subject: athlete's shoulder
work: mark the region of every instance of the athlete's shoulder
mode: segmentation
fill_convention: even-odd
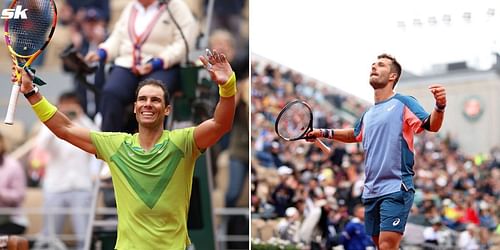
[[[121,132],[106,132],[95,130],[91,130],[91,134],[97,135],[105,137],[110,137],[119,136],[128,137],[132,137],[132,134]]]
[[[407,95],[404,95],[398,94],[394,97],[406,106],[406,108],[416,115],[419,119],[423,120],[427,119],[429,115],[415,97]]]
[[[185,127],[187,128],[182,128],[171,130],[164,130],[164,134],[168,134],[172,136],[173,135],[180,135],[192,132],[193,131],[195,127]]]
[[[410,105],[417,104],[418,104],[418,100],[413,96],[409,95],[405,95],[398,93],[396,93],[394,97],[394,99],[401,101],[404,104],[408,106]]]
[[[193,138],[193,135],[194,127],[189,127],[185,128],[170,130],[165,130],[164,132],[165,138],[168,138],[173,141],[181,140],[185,140],[191,138]]]
[[[120,132],[105,132],[93,130],[91,130],[90,134],[93,140],[97,141],[108,140],[121,140],[123,141],[129,139],[133,137],[131,134]]]

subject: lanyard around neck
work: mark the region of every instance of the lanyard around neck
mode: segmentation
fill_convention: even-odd
[[[145,42],[151,33],[155,24],[159,19],[159,17],[166,7],[163,3],[156,11],[153,18],[149,23],[144,31],[139,35],[136,32],[135,27],[135,23],[137,18],[138,10],[133,6],[132,11],[128,24],[128,33],[133,45],[133,66],[139,65],[141,61],[141,47]]]

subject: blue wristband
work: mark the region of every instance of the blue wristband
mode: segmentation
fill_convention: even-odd
[[[151,63],[153,67],[153,71],[154,71],[158,70],[163,69],[164,63],[162,59],[160,58],[154,58],[150,60],[150,64]]]
[[[97,51],[97,53],[99,57],[100,61],[105,61],[107,57],[107,53],[105,49],[99,48]]]

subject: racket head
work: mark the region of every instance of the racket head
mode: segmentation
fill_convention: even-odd
[[[21,66],[28,66],[46,47],[53,36],[57,22],[57,9],[54,0],[13,0],[8,8],[15,8],[18,6],[27,9],[26,13],[27,19],[19,18],[5,19],[4,28],[4,35],[5,41],[10,53],[17,58],[17,62],[13,60],[13,62]]]
[[[306,134],[312,130],[312,126],[313,116],[311,107],[306,102],[299,100],[293,100],[285,105],[285,106],[280,112],[276,120],[275,125],[275,130],[278,136],[285,140],[289,141],[293,141],[301,139],[306,139]]]
[[[21,8],[21,15],[14,15],[12,19],[5,19],[4,28],[4,39],[14,65],[27,68],[45,48],[53,36],[57,22],[57,8],[54,0],[13,0],[9,6],[10,9],[16,9]],[[17,100],[20,89],[20,74],[17,69],[15,70],[17,81],[13,84],[6,116],[4,122],[7,124],[13,124]]]

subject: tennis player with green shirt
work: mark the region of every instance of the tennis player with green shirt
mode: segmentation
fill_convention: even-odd
[[[135,134],[91,131],[75,124],[42,96],[34,86],[29,75],[22,70],[22,81],[21,92],[25,95],[39,119],[57,136],[107,162],[111,170],[116,197],[118,217],[118,236],[115,249],[137,250],[160,249],[185,250],[190,244],[187,226],[187,219],[195,161],[205,149],[215,144],[232,126],[235,109],[236,82],[234,73],[225,56],[215,51],[209,57],[199,57],[213,80],[219,87],[220,98],[212,119],[207,120],[195,127],[169,131],[164,129],[164,118],[170,114],[169,95],[161,81],[153,80],[145,80],[137,88],[134,106],[139,132]]]

